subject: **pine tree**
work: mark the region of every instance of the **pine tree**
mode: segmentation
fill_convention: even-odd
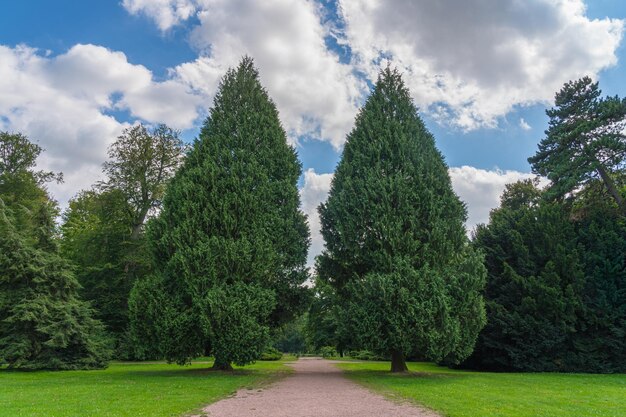
[[[160,310],[161,318],[156,317],[162,352],[168,360],[184,363],[198,355],[211,354],[215,355],[215,368],[228,369],[231,363],[246,364],[259,357],[268,341],[269,327],[284,322],[304,309],[306,290],[302,285],[308,275],[305,265],[309,241],[306,219],[300,210],[297,182],[302,170],[295,151],[286,141],[286,134],[280,124],[276,107],[259,81],[258,73],[250,58],[244,58],[237,68],[229,70],[222,81],[213,106],[197,140],[167,190],[160,216],[149,225],[149,237],[152,242],[157,276],[133,295],[150,294],[149,286],[162,288],[168,296]],[[138,299],[131,304],[141,305]]]
[[[398,71],[387,68],[380,75],[371,95],[357,117],[355,126],[349,135],[333,181],[328,200],[319,209],[326,249],[316,262],[320,277],[333,285],[346,308],[345,319],[362,345],[383,356],[392,356],[391,371],[406,371],[405,356],[416,352],[433,360],[457,363],[471,353],[478,333],[485,323],[484,306],[480,292],[484,286],[485,273],[481,257],[469,247],[463,223],[467,215],[464,206],[454,193],[443,157],[436,148],[433,137],[424,126]]]
[[[7,363],[10,368],[29,369],[92,369],[106,366],[109,353],[103,334],[103,328],[100,322],[92,318],[92,312],[87,303],[80,300],[77,294],[79,286],[68,264],[60,257],[51,233],[54,223],[48,206],[42,206],[36,216],[37,230],[32,234],[38,237],[34,245],[25,234],[17,231],[12,213],[0,199],[0,363]]]
[[[621,99],[617,96],[601,98],[601,89],[588,76],[579,80],[567,82],[555,97],[555,107],[545,111],[550,118],[546,137],[540,142],[537,154],[528,159],[533,168],[533,172],[546,177],[552,181],[549,192],[550,196],[558,198],[575,191],[588,182],[600,178],[610,195],[619,208],[623,216],[626,216],[626,203],[619,180],[624,178],[617,174],[626,167],[626,99]]]

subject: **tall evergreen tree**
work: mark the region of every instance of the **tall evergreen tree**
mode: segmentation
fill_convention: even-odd
[[[398,72],[387,68],[380,75],[371,95],[357,117],[355,126],[349,135],[326,203],[320,206],[321,223],[326,249],[317,261],[319,277],[334,286],[346,307],[346,319],[362,345],[382,355],[392,357],[391,371],[406,371],[405,356],[414,352],[437,361],[456,363],[471,354],[477,334],[485,323],[484,305],[480,293],[484,285],[485,273],[481,256],[469,247],[463,223],[467,215],[464,206],[454,193],[443,157],[436,148],[433,136],[427,131]]]
[[[626,167],[626,99],[621,99],[617,96],[601,98],[601,89],[588,76],[579,80],[567,82],[555,97],[555,107],[545,111],[550,119],[546,137],[540,142],[538,152],[529,159],[534,172],[549,178],[552,182],[549,192],[551,196],[558,198],[575,191],[588,182],[599,177],[624,216],[626,216],[626,200],[620,188],[624,186],[623,178],[617,174]]]
[[[261,84],[251,58],[244,58],[237,68],[229,70],[222,81],[209,116],[185,161],[168,188],[160,215],[149,227],[157,275],[133,292],[132,311],[141,316],[143,294],[157,294],[156,287],[169,295],[158,310],[160,317],[154,317],[163,353],[168,360],[183,363],[200,354],[214,354],[216,369],[229,369],[232,363],[245,364],[257,359],[268,342],[269,328],[292,317],[304,308],[306,289],[302,285],[308,275],[305,265],[309,242],[306,218],[300,210],[297,182],[302,170],[295,152],[288,144],[274,104]]]
[[[78,284],[67,262],[59,256],[49,230],[53,222],[48,207],[42,206],[38,217],[43,220],[38,229],[39,242],[35,245],[30,244],[28,239],[16,230],[11,214],[0,198],[0,363],[7,363],[10,368],[29,369],[92,369],[106,366],[109,354],[101,322],[92,318],[92,312],[88,304],[78,298]]]

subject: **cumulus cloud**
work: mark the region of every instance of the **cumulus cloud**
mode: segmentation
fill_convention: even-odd
[[[308,255],[308,265],[312,267],[316,256],[322,252],[324,245],[323,239],[320,232],[321,225],[319,215],[317,209],[322,202],[326,201],[331,185],[333,173],[317,174],[314,169],[308,169],[304,174],[304,181],[303,186],[300,191],[302,209],[307,216],[311,233],[311,245]]]
[[[193,0],[123,0],[122,5],[130,14],[138,14],[142,13],[154,19],[160,30],[165,31],[185,20],[189,18],[196,12],[197,2]]]
[[[262,82],[276,103],[283,122],[293,142],[301,135],[329,141],[337,148],[342,145],[351,126],[358,108],[367,92],[367,86],[364,80],[357,76],[352,65],[340,62],[339,57],[326,46],[325,41],[331,30],[322,23],[322,13],[318,4],[312,1],[272,0],[261,1],[249,0],[197,0],[183,3],[185,11],[188,4],[193,4],[199,24],[192,30],[191,41],[200,53],[199,58],[194,61],[182,64],[173,69],[173,73],[192,88],[210,97],[214,95],[220,78],[228,68],[237,65],[243,55],[247,54],[253,57],[259,69]],[[134,13],[142,12],[154,19],[160,27],[169,27],[182,19],[171,19],[170,15],[188,15],[175,12],[181,4],[178,0],[162,1],[155,4],[146,1],[128,0],[123,3],[128,10]]]
[[[25,46],[10,47],[0,46],[0,130],[19,131],[41,145],[45,150],[40,159],[41,168],[64,172],[65,184],[49,186],[53,194],[63,205],[79,189],[88,187],[99,177],[108,146],[128,124],[115,119],[109,112],[117,110],[127,110],[133,116],[149,123],[164,122],[176,128],[189,128],[197,117],[198,96],[191,94],[185,84],[175,79],[155,83],[150,71],[142,66],[129,63],[123,53],[111,51],[101,46],[89,45],[76,45],[67,52],[57,56],[42,55],[36,49]]]
[[[468,130],[480,127],[495,127],[499,117],[511,111],[514,106],[548,102],[565,81],[587,75],[595,76],[601,70],[617,63],[616,50],[622,38],[624,21],[616,19],[590,19],[586,17],[584,1],[580,0],[479,1],[347,0],[338,0],[345,25],[345,43],[351,48],[354,63],[373,80],[381,67],[389,63],[400,68],[417,104],[443,122]]]

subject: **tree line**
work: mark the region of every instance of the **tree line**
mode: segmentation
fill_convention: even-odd
[[[57,226],[59,211],[45,184],[62,180],[62,175],[34,169],[42,149],[20,134],[0,133],[0,364],[27,369],[79,369],[104,367],[109,359],[165,359],[182,365],[203,354],[215,357],[214,369],[225,370],[257,360],[269,345],[292,346],[303,332],[314,350],[333,345],[340,353],[364,348],[391,361],[391,371],[405,372],[407,358],[482,369],[615,372],[624,371],[626,352],[626,222],[624,169],[626,100],[602,96],[597,84],[586,78],[565,84],[548,113],[550,125],[536,155],[530,159],[534,172],[551,180],[544,190],[533,180],[508,185],[488,224],[479,226],[470,240],[465,232],[466,208],[453,191],[446,164],[419,115],[399,72],[389,68],[382,70],[348,137],[326,202],[319,207],[325,249],[317,259],[311,288],[305,260],[310,241],[306,216],[301,212],[297,183],[303,169],[250,57],[225,74],[197,139],[189,147],[165,124],[150,129],[140,124],[126,129],[109,149],[109,158],[103,167],[104,180],[72,197]]]

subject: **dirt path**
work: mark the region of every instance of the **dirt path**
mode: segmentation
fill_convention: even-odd
[[[205,415],[228,417],[232,416],[271,417],[366,417],[370,416],[391,417],[437,417],[435,413],[407,404],[400,404],[389,400],[378,394],[373,393],[343,376],[341,371],[329,361],[315,358],[302,358],[291,365],[295,371],[292,375],[262,390],[240,390],[233,396],[210,405],[203,410]]]

